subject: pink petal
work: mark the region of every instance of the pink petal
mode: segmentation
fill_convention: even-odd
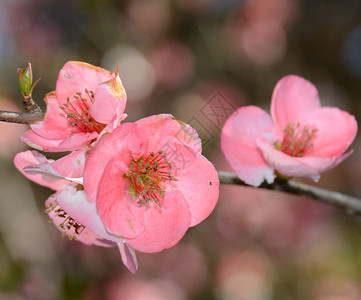
[[[195,129],[189,125],[182,122],[176,119],[170,114],[160,114],[151,116],[141,119],[136,122],[138,130],[141,136],[145,136],[149,139],[148,150],[155,152],[169,143],[176,142],[187,146],[196,153],[202,153],[202,148],[201,141]]]
[[[109,133],[113,131],[118,127],[120,126],[121,121],[123,121],[127,116],[127,114],[122,114],[117,111],[116,110],[114,117],[112,121],[106,125],[104,129],[103,129],[99,135],[98,139],[102,136],[107,133]]]
[[[130,246],[139,251],[150,253],[158,252],[171,247],[178,243],[187,230],[190,224],[191,216],[188,205],[183,196],[179,191],[166,191],[164,198],[162,200],[162,206],[160,207],[154,203],[149,203],[148,206],[136,208],[144,215],[145,220],[145,231],[139,236],[133,239],[127,241]]]
[[[92,203],[87,200],[85,192],[82,190],[78,190],[73,186],[66,186],[64,190],[57,195],[57,203],[70,215],[87,228],[93,232],[100,237],[104,239],[110,240],[116,242],[124,242],[123,238],[112,235],[107,232],[103,223],[97,211],[95,203]]]
[[[27,176],[36,176],[41,174],[43,179],[52,182],[55,180],[57,180],[64,183],[63,179],[66,179],[67,184],[73,182],[79,184],[83,183],[82,177],[85,159],[85,151],[81,150],[71,153],[55,161],[47,161],[45,157],[42,160],[45,162],[30,165],[28,164],[22,168]],[[40,154],[36,154],[41,157]]]
[[[49,149],[56,149],[62,141],[63,140],[50,140],[46,138],[44,138],[34,133],[34,131],[30,129],[26,132],[20,137],[20,140],[25,143],[29,146],[35,149],[42,151],[49,151]]]
[[[263,138],[268,140],[272,140],[272,133],[273,123],[270,117],[266,112],[259,108],[254,106],[250,106],[241,108],[234,112],[226,122],[222,130],[221,137],[221,144],[222,150],[227,160],[239,178],[248,184],[254,186],[259,186],[265,180],[269,183],[273,183],[275,176],[272,169],[268,166],[262,154],[257,147],[256,142],[258,138]]]
[[[77,151],[71,152],[71,153],[51,163],[51,166],[55,173],[59,174],[64,177],[77,178],[79,178],[83,176],[83,172],[84,168],[86,152],[85,150],[79,150]]]
[[[128,179],[124,177],[125,173],[129,172],[129,167],[119,160],[112,159],[107,166],[104,171],[99,184],[96,202],[98,212],[104,224],[112,234],[121,236],[128,239],[132,239],[142,234],[145,230],[144,223],[144,216],[140,214],[142,212],[136,204],[130,199],[131,195],[126,195],[129,191],[130,184]]]
[[[273,92],[271,104],[271,114],[275,124],[275,132],[274,132],[276,139],[281,139],[283,131],[286,127],[288,123],[296,123],[307,124],[311,113],[321,107],[317,89],[312,83],[301,77],[294,75],[289,75],[282,78],[277,84]]]
[[[281,174],[288,177],[309,177],[315,181],[319,180],[320,176],[316,169],[312,166],[304,163],[299,158],[290,156],[282,152],[275,149],[273,145],[261,139],[257,140],[257,145],[270,167],[277,171]]]
[[[329,107],[324,107],[313,112],[311,116],[312,124],[318,131],[316,132],[316,136],[312,141],[314,146],[307,152],[307,156],[329,157],[341,155],[349,146],[355,138],[357,131],[357,123],[354,117],[348,113],[337,108]]]
[[[87,245],[95,245],[107,247],[114,246],[115,244],[106,240],[104,240],[95,234],[87,228],[77,220],[57,203],[57,199],[58,193],[49,197],[45,202],[46,210],[50,218],[54,224],[57,228],[71,239],[75,239],[82,242]]]
[[[85,165],[84,172],[84,188],[87,194],[87,197],[90,202],[95,202],[97,193],[98,185],[104,170],[107,165],[112,158],[112,157],[116,155],[118,159],[122,159],[126,163],[130,163],[130,155],[136,153],[143,154],[141,148],[143,143],[142,140],[136,131],[136,125],[133,123],[124,123],[111,134],[107,134],[102,137],[89,152]]]
[[[66,114],[60,109],[59,104],[57,100],[54,92],[53,92],[46,95],[44,101],[46,102],[47,108],[45,115],[44,120],[39,122],[36,122],[30,125],[33,131],[38,135],[45,139],[56,140],[61,140],[65,138],[71,134],[72,128],[69,124]]]
[[[85,94],[85,89],[89,90],[94,92],[97,86],[102,83],[107,81],[114,77],[114,73],[112,73],[99,67],[96,67],[86,63],[73,61],[69,61],[64,65],[59,74],[56,85],[56,96],[60,105],[65,104],[68,97],[72,102],[74,94],[78,92]]]
[[[211,163],[203,156],[197,153],[195,158],[193,155],[186,147],[174,143],[170,145],[175,149],[177,154],[172,157],[172,153],[167,153],[168,159],[172,165],[172,174],[178,179],[173,183],[183,195],[188,203],[191,214],[191,219],[190,226],[195,226],[209,216],[209,215],[213,210],[218,200],[219,194],[219,180],[218,175],[212,163]]]
[[[121,81],[118,75],[115,77],[108,81],[103,83],[96,87],[94,101],[92,105],[89,110],[89,114],[98,122],[105,124],[110,123],[113,119],[115,114],[118,113],[119,115],[123,114],[125,109],[127,97],[123,86]]]
[[[16,167],[25,177],[34,182],[52,189],[55,190],[62,190],[65,186],[70,184],[70,181],[63,179],[58,176],[44,172],[40,171],[36,173],[32,173],[30,174],[24,171],[24,168],[31,166],[38,165],[50,164],[54,162],[54,160],[49,160],[43,155],[35,151],[26,151],[17,154],[14,159],[14,163]]]
[[[89,132],[85,133],[82,132],[74,133],[59,143],[59,145],[54,149],[49,149],[46,151],[51,152],[59,152],[72,151],[80,149],[89,146],[92,141],[97,138],[99,134],[95,131],[90,133]]]
[[[118,243],[118,247],[121,254],[122,260],[124,265],[133,273],[135,273],[138,269],[138,264],[135,252],[135,250],[126,243]]]
[[[353,150],[350,150],[350,151],[344,154],[339,156],[327,157],[308,157],[308,156],[296,158],[300,161],[310,166],[315,169],[318,173],[320,173],[324,172],[333,168],[339,164],[353,153]]]

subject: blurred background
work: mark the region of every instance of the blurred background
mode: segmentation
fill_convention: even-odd
[[[219,141],[220,128],[225,119],[212,119],[207,109],[214,103],[223,103],[225,116],[239,106],[252,104],[260,106],[268,111],[273,87],[280,78],[291,73],[305,77],[317,86],[323,106],[339,106],[361,119],[361,0],[135,0],[122,1],[110,0],[0,0],[0,110],[22,111],[16,69],[31,61],[35,78],[42,78],[32,95],[44,109],[43,96],[54,89],[58,72],[67,60],[81,60],[114,71],[117,66],[128,95],[127,122],[154,114],[168,112],[195,127],[202,137],[205,155],[213,162],[218,170],[231,170],[220,150]],[[179,300],[189,299],[252,300],[361,300],[361,219],[329,206],[304,198],[281,193],[242,187],[221,185],[219,202],[211,216],[195,228],[191,228],[177,246],[156,254],[138,254],[139,270],[134,276],[123,266],[116,248],[89,247],[62,237],[44,212],[44,202],[52,192],[29,182],[14,167],[12,161],[15,154],[28,148],[19,142],[19,136],[28,128],[24,125],[0,123],[0,300],[33,299],[92,299]],[[361,197],[361,141],[358,137],[352,146],[356,152],[337,168],[324,174],[318,186]]]

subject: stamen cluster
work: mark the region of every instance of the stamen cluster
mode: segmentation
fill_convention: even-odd
[[[71,126],[79,128],[79,130],[85,133],[91,133],[95,131],[99,133],[104,129],[105,125],[100,123],[96,121],[90,116],[88,111],[94,99],[94,93],[85,89],[86,98],[85,99],[79,91],[73,97],[75,100],[70,101],[69,97],[67,98],[67,102],[60,107],[66,114]]]
[[[166,159],[166,153],[160,151],[155,155],[152,151],[147,158],[142,157],[137,160],[132,159],[129,169],[129,172],[124,175],[131,180],[130,193],[139,199],[137,203],[145,205],[152,201],[154,201],[161,208],[161,199],[164,197],[165,191],[164,183],[168,181],[178,181],[175,177],[171,175],[171,164]]]
[[[284,130],[284,134],[282,142],[275,142],[275,148],[291,156],[298,157],[302,157],[308,149],[313,147],[312,141],[316,134],[317,129],[311,129],[306,126],[302,128],[300,123],[288,123]]]

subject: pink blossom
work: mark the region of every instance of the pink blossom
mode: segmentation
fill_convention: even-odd
[[[316,181],[320,178],[320,173],[333,168],[350,155],[352,151],[344,153],[354,139],[357,132],[357,123],[354,117],[346,112],[334,107],[321,107],[317,90],[313,84],[299,76],[290,75],[281,79],[274,88],[271,104],[271,116],[261,109],[254,106],[241,107],[228,119],[222,131],[221,138],[222,149],[229,163],[240,179],[253,186],[258,186],[265,180],[269,183],[273,182],[276,176],[275,172],[287,177],[309,177]]]
[[[57,191],[45,201],[45,211],[57,228],[61,231],[63,236],[68,236],[70,240],[74,239],[82,242],[87,245],[95,245],[107,247],[118,246],[123,262],[131,272],[135,272],[138,267],[134,249],[127,244],[126,241],[118,236],[113,236],[107,232],[97,212],[95,203],[90,203],[87,199],[82,185],[83,181],[82,177],[85,160],[85,151],[79,150],[72,153],[57,160],[48,160],[41,154],[35,151],[27,151],[19,153],[15,156],[14,163],[21,173],[31,180],[37,183],[48,187]],[[78,211],[76,216],[72,213],[74,210]]]
[[[113,73],[98,67],[93,66],[82,62],[67,62],[59,73],[56,86],[56,91],[50,93],[45,96],[45,101],[47,105],[47,109],[44,120],[31,124],[31,129],[26,132],[21,138],[21,140],[37,150],[56,152],[69,151],[77,150],[87,146],[105,132],[109,132],[119,125],[120,121],[125,118],[124,111],[126,103],[126,94],[117,72]]]
[[[218,199],[219,180],[215,168],[200,152],[201,148],[200,141],[197,134],[193,128],[175,119],[170,115],[163,114],[145,118],[133,123],[127,123],[123,124],[111,133],[103,136],[95,146],[90,150],[85,164],[84,175],[84,188],[90,204],[95,203],[100,217],[108,233],[124,238],[131,247],[142,252],[157,252],[175,245],[183,236],[190,226],[195,226],[206,218],[212,211]],[[77,213],[81,214],[80,209]]]

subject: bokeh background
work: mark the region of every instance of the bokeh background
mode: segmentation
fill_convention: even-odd
[[[220,99],[232,108],[254,103],[268,111],[273,87],[281,77],[288,74],[298,74],[312,81],[318,88],[323,105],[337,106],[361,118],[361,0],[131,0],[126,1],[114,0],[0,0],[0,109],[22,111],[16,69],[31,61],[35,77],[42,77],[33,95],[44,109],[43,96],[54,89],[59,70],[67,60],[80,60],[115,71],[117,65],[128,95],[127,113],[129,122],[153,114],[167,112],[186,122],[191,122],[202,134],[204,153],[219,170],[231,170],[219,147],[219,127],[201,111],[212,99]],[[156,254],[138,254],[139,270],[134,276],[122,265],[117,249],[89,247],[62,237],[44,212],[44,201],[52,192],[29,182],[14,168],[12,160],[15,153],[27,149],[18,138],[27,129],[25,125],[0,123],[0,299],[79,299],[182,300],[186,299],[255,300],[361,300],[361,222],[359,217],[351,216],[340,210],[311,200],[282,193],[235,186],[221,186],[219,203],[209,218],[195,228],[191,228],[177,246]],[[354,154],[337,168],[324,174],[318,186],[361,197],[361,141],[358,137],[353,144]]]

